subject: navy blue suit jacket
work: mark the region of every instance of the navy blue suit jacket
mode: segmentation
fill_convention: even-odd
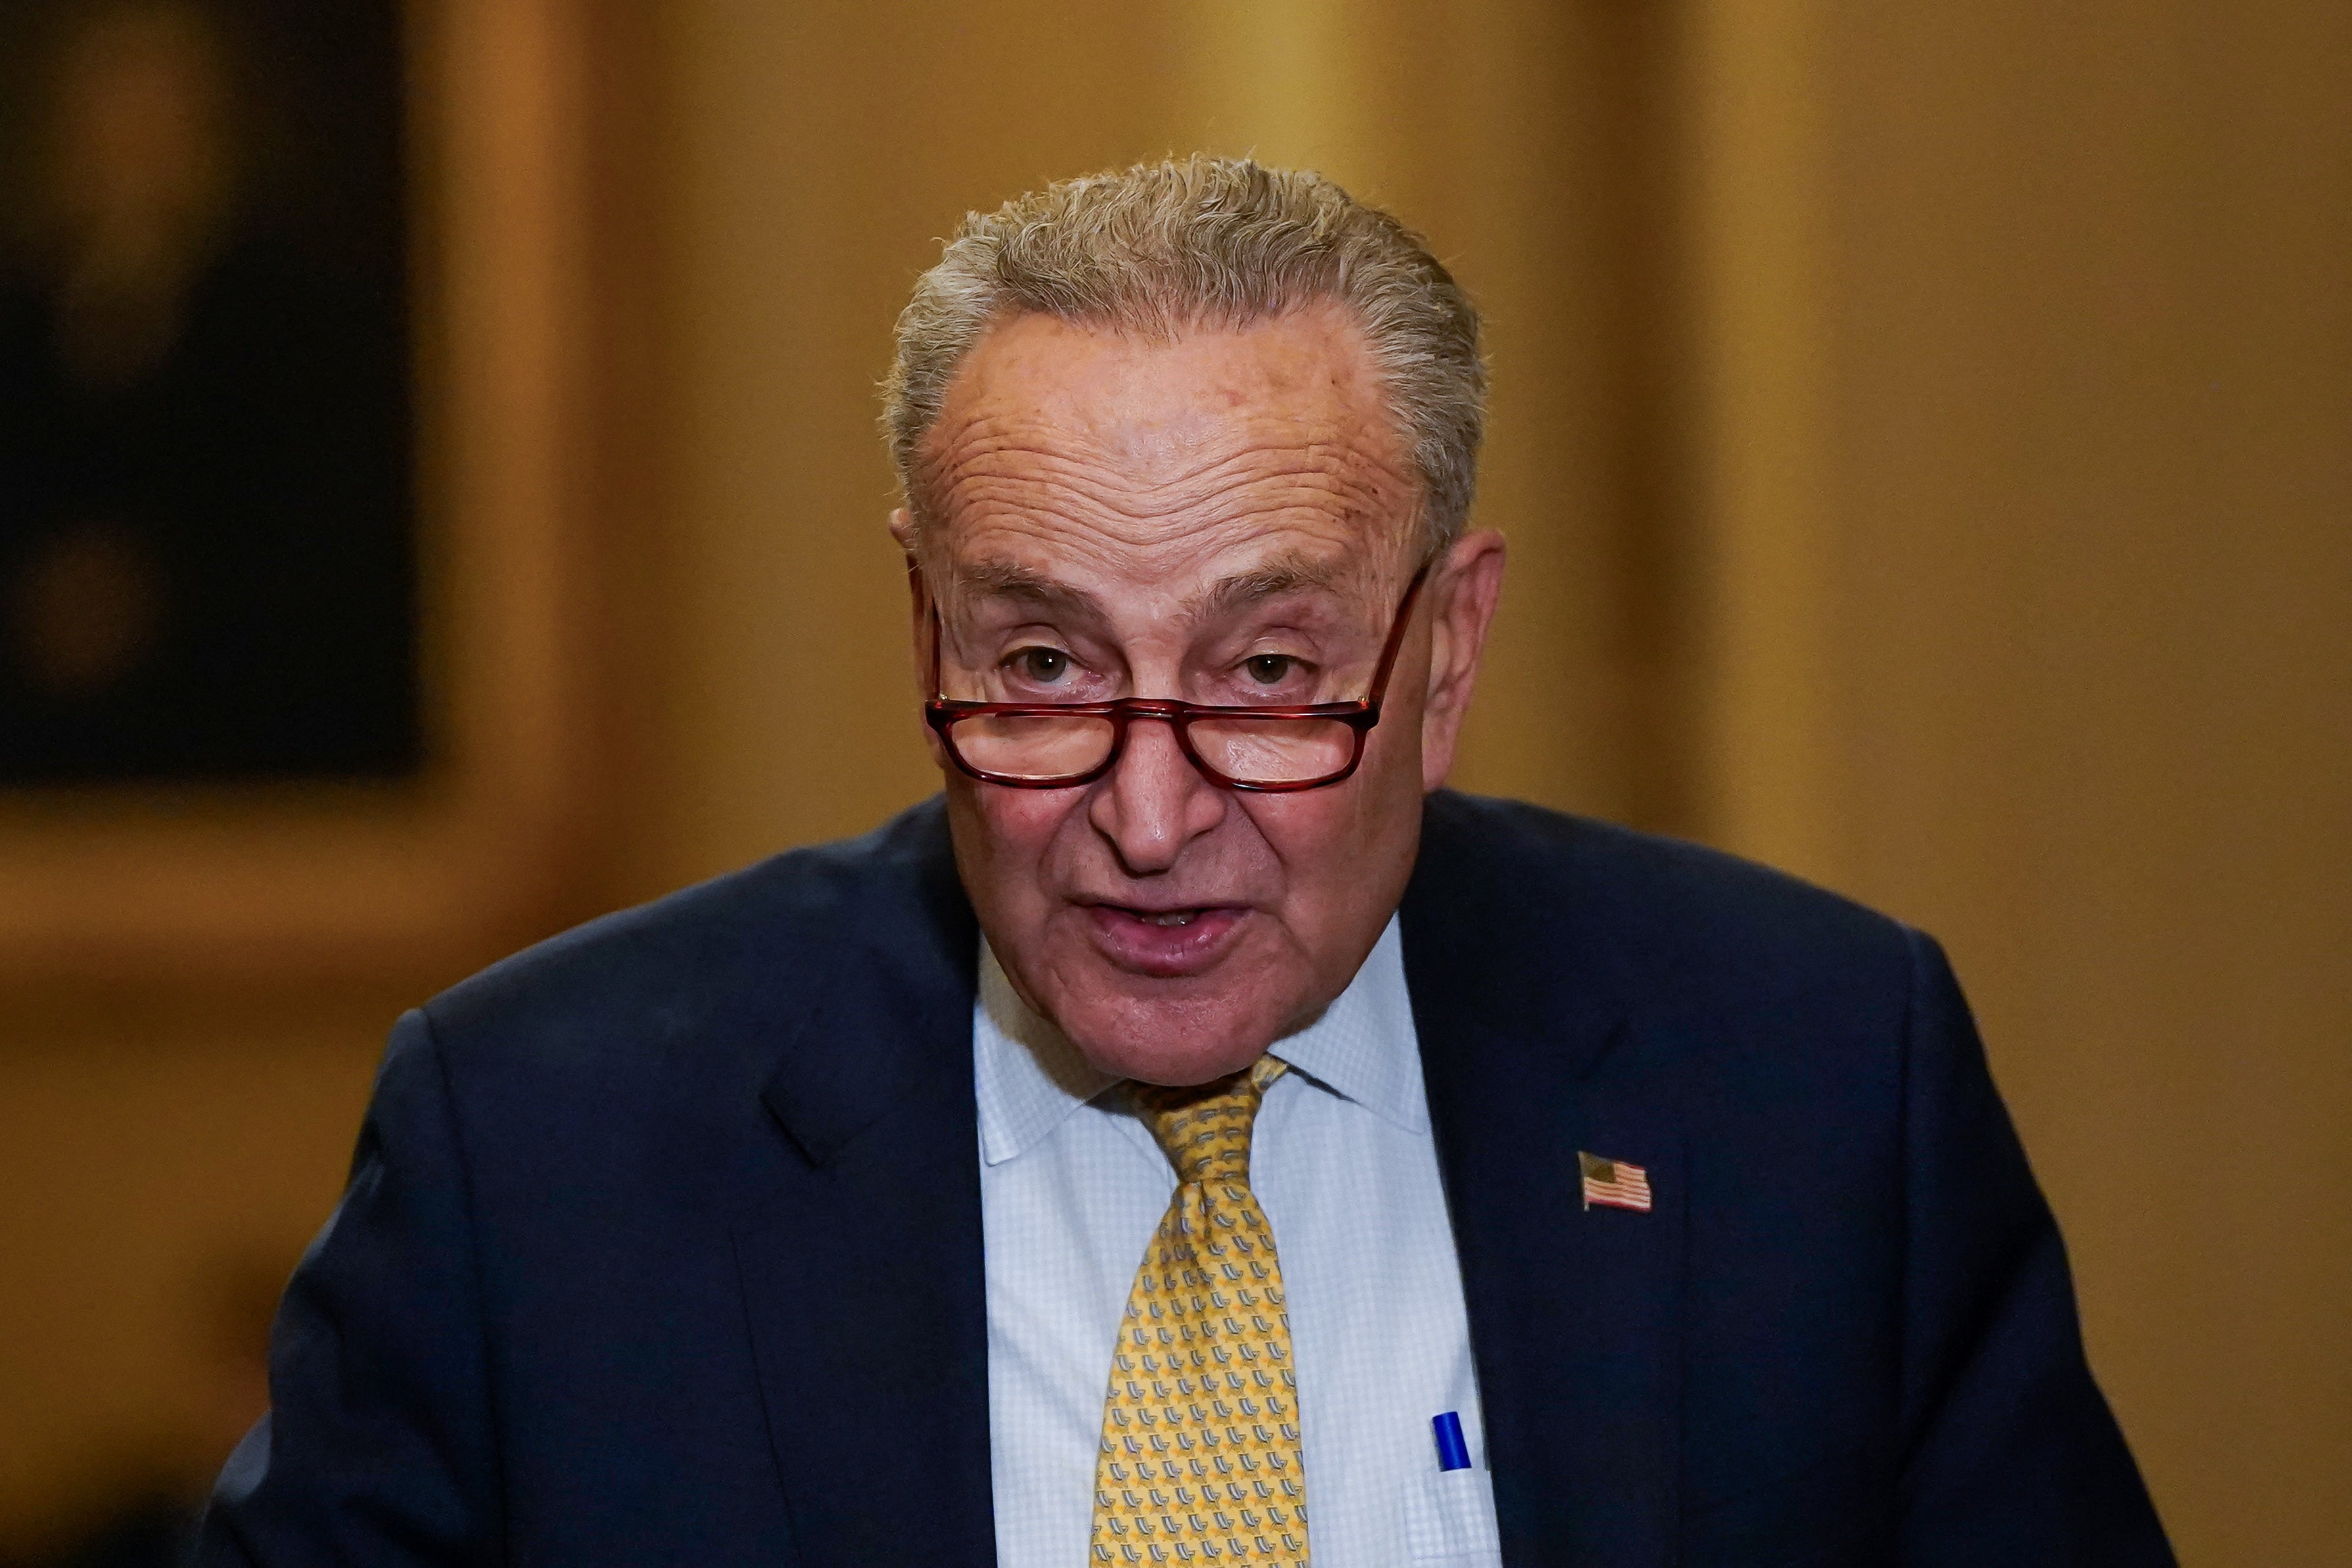
[[[472,979],[401,1020],[386,1053],[343,1202],[291,1283],[273,1340],[273,1413],[230,1460],[206,1521],[201,1558],[213,1564],[986,1564],[993,1562],[981,1215],[971,1036],[978,934],[936,801],[855,842],[797,852],[560,938]],[[2168,1564],[2171,1558],[2124,1443],[2084,1364],[2061,1241],[1997,1097],[1958,990],[1930,940],[1831,896],[1712,853],[1514,805],[1442,794],[1431,798],[1402,931],[1433,1130],[1457,1236],[1506,1559],[1517,1567]],[[1655,1206],[1642,1214],[1580,1202],[1579,1150],[1646,1166]]]

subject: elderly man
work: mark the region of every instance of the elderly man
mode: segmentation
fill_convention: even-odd
[[[1200,158],[1058,185],[966,222],[901,319],[886,423],[903,483],[915,655],[945,795],[856,842],[794,853],[534,949],[410,1014],[394,1034],[343,1205],[292,1284],[276,1334],[275,1411],[228,1465],[204,1539],[215,1563],[1286,1564],[2156,1564],[2171,1561],[2132,1463],[2084,1363],[2060,1242],[1997,1099],[1958,993],[1932,942],[1815,890],[1704,851],[1444,789],[1502,582],[1502,540],[1466,529],[1484,393],[1475,313],[1414,236],[1315,176]]]

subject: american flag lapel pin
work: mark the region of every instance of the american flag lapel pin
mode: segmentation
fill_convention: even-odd
[[[1580,1170],[1583,1206],[1587,1209],[1598,1205],[1646,1213],[1652,1209],[1652,1194],[1644,1168],[1619,1161],[1613,1161],[1580,1151],[1578,1156]]]

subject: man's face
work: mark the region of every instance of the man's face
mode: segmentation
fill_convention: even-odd
[[[919,664],[926,668],[935,598],[944,694],[967,700],[1045,702],[1155,695],[1217,704],[1292,704],[1364,697],[1401,596],[1419,564],[1418,485],[1357,331],[1337,311],[1313,310],[1240,331],[1202,331],[1159,344],[1028,315],[996,329],[966,358],[923,451],[925,489],[938,522],[921,542],[924,590],[915,605]],[[1290,795],[1234,793],[1213,784],[1187,761],[1165,721],[1137,721],[1112,771],[1086,786],[1034,790],[988,784],[946,770],[959,869],[989,941],[1019,993],[1105,1071],[1160,1083],[1197,1083],[1238,1068],[1321,1010],[1351,979],[1399,900],[1417,848],[1422,795],[1445,775],[1501,575],[1500,540],[1474,533],[1440,561],[1413,610],[1380,720],[1353,777]]]

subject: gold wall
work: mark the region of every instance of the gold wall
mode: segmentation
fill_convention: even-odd
[[[2186,1561],[2244,1564],[2327,1561],[2352,1520],[2352,968],[2335,952],[2352,919],[2352,11],[2317,0],[2086,0],[2068,7],[1701,0],[1656,5],[1155,0],[1128,7],[679,0],[662,7],[541,4],[572,18],[597,239],[582,332],[600,379],[577,466],[607,542],[611,802],[580,907],[628,902],[792,844],[857,830],[925,792],[872,396],[898,300],[958,214],[1055,175],[1197,145],[1319,166],[1426,228],[1489,310],[1496,389],[1481,519],[1511,535],[1514,573],[1460,783],[1705,837],[1793,868],[1930,929],[1950,946],[2074,1253],[2091,1352]],[[143,993],[17,1007],[0,1051],[0,1545],[55,1524],[125,1455],[186,1451],[207,1394],[179,1326],[187,1269],[222,1247],[295,1247],[331,1205],[382,1026],[442,975],[399,974],[368,986],[193,1000]]]
[[[1786,6],[1774,79],[1759,104],[1804,229],[1765,256],[1727,228],[1711,239],[1725,321],[1803,331],[1806,352],[1762,365],[1718,337],[1717,709],[1707,723],[1709,832],[1822,878],[1943,935],[1977,1004],[1996,1068],[2071,1241],[2092,1352],[2187,1562],[2323,1563],[2352,1532],[2352,11],[2340,5],[2100,0],[2053,7],[2000,1],[1963,6]],[[1747,398],[1778,434],[1771,458],[1730,455]]]

